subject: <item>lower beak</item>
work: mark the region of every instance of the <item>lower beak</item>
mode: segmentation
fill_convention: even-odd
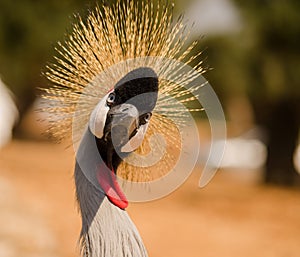
[[[137,109],[134,105],[125,103],[125,104],[118,105],[110,109],[107,115],[107,121],[105,125],[104,132],[104,140],[108,142],[111,141],[115,150],[118,150],[127,143],[130,139],[136,133],[138,126],[139,120],[139,113]]]

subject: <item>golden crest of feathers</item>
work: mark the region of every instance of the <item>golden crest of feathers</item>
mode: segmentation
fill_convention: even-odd
[[[184,24],[182,15],[173,22],[173,5],[160,0],[155,7],[151,0],[133,1],[119,1],[113,6],[97,6],[84,20],[78,16],[78,22],[74,25],[73,30],[64,43],[58,43],[56,61],[47,67],[46,77],[53,83],[52,87],[44,90],[43,98],[47,100],[47,106],[43,111],[47,112],[50,125],[48,132],[58,140],[73,137],[73,141],[80,141],[81,136],[88,123],[91,112],[104,95],[125,75],[132,70],[141,67],[150,67],[156,72],[159,78],[159,97],[147,133],[149,139],[154,132],[163,135],[167,146],[160,161],[150,167],[138,167],[124,162],[118,170],[118,174],[129,180],[147,180],[164,175],[152,173],[153,170],[170,170],[160,167],[173,166],[180,151],[180,132],[176,124],[181,124],[187,111],[198,111],[202,108],[192,108],[185,104],[196,101],[195,93],[201,85],[196,85],[186,90],[185,86],[192,82],[203,73],[201,62],[194,68],[194,72],[186,72],[180,67],[179,62],[189,64],[198,57],[201,53],[194,55],[190,54],[198,42],[194,42],[186,47],[189,32]],[[146,154],[150,151],[162,152],[159,142],[150,144],[147,139],[137,151],[141,155]],[[170,100],[170,96],[181,104],[177,106]],[[176,83],[172,80],[167,79],[171,77],[176,79]]]

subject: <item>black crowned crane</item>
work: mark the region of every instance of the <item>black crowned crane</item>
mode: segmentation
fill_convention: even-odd
[[[180,133],[174,124],[182,122],[185,112],[200,109],[182,108],[183,104],[197,100],[193,94],[200,85],[196,85],[185,90],[185,86],[195,80],[203,71],[199,64],[193,72],[186,73],[178,63],[182,62],[188,64],[197,58],[191,54],[196,42],[186,47],[187,32],[181,17],[175,22],[172,21],[172,5],[158,0],[158,5],[154,7],[152,1],[119,1],[113,6],[97,6],[84,21],[79,17],[70,36],[57,47],[58,55],[55,62],[47,67],[46,77],[55,85],[45,91],[44,97],[50,106],[44,110],[49,113],[50,127],[48,132],[60,140],[72,134],[76,151],[75,181],[77,198],[82,219],[82,229],[80,237],[81,255],[87,257],[119,257],[126,256],[143,257],[147,255],[143,242],[136,228],[125,210],[129,202],[123,192],[123,184],[118,184],[118,175],[129,182],[151,179],[153,169],[163,171],[161,175],[165,174],[177,159],[166,151],[160,151],[162,143],[158,140],[147,147],[149,137],[154,131],[164,135],[166,144],[180,146]],[[146,165],[149,149],[153,152],[159,152],[163,155],[156,164]],[[134,163],[125,161],[136,153],[140,155],[143,163]],[[175,99],[180,105],[176,106],[168,97]]]

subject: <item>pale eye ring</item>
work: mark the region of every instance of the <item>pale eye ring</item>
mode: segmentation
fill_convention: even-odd
[[[113,104],[115,101],[115,99],[116,97],[114,92],[113,92],[109,94],[106,101],[107,102],[107,106],[108,104],[109,106]]]

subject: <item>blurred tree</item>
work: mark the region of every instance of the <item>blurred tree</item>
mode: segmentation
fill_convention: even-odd
[[[218,92],[225,98],[232,97],[239,94],[247,94],[251,100],[256,117],[256,122],[266,128],[268,133],[268,154],[265,177],[265,182],[270,182],[289,185],[294,183],[297,176],[292,162],[297,140],[299,128],[300,80],[300,25],[300,2],[296,0],[255,0],[249,1],[235,0],[240,9],[243,17],[243,28],[240,33],[226,37],[210,38],[204,43],[209,46],[207,53],[210,66],[217,69],[208,74],[209,80],[215,85],[219,85]]]
[[[48,83],[41,75],[42,70],[53,55],[56,42],[63,39],[66,29],[70,27],[72,14],[84,10],[95,1],[65,0],[50,0],[46,1],[26,0],[19,0],[15,1],[5,0],[0,0],[0,73],[5,83],[9,86],[16,96],[19,108],[22,116],[32,102],[35,96],[35,87],[45,87]]]

